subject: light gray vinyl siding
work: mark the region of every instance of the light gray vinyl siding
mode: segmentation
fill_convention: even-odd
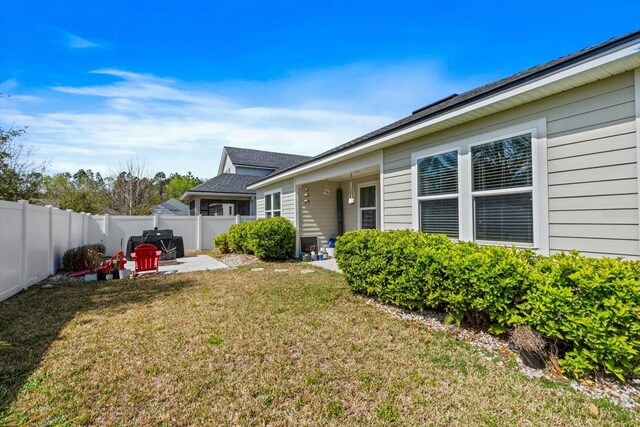
[[[337,199],[336,192],[338,188],[342,188],[343,198],[343,223],[345,232],[358,229],[359,199],[358,188],[360,184],[372,182],[377,185],[377,196],[376,201],[378,206],[376,220],[379,227],[380,221],[379,197],[380,195],[379,174],[376,174],[353,179],[353,186],[354,196],[356,200],[354,204],[348,204],[349,192],[349,181],[336,182],[323,180],[299,186],[299,217],[300,221],[299,232],[301,237],[315,236],[319,237],[320,246],[328,244],[328,239],[337,237],[338,233],[337,218]],[[309,203],[304,203],[304,194],[308,194]]]
[[[235,167],[235,173],[241,175],[264,176],[268,175],[273,172],[273,169],[252,168],[237,166],[239,167]]]
[[[371,182],[375,182],[377,186],[376,202],[377,204],[376,219],[376,223],[380,229],[380,218],[381,214],[380,203],[380,179],[379,174],[356,178],[353,181],[353,187],[354,195],[356,200],[354,204],[350,205],[348,203],[349,191],[349,181],[342,181],[340,184],[343,191],[343,207],[344,231],[346,232],[358,229],[359,199],[358,185]]]
[[[293,180],[287,180],[278,183],[271,186],[258,189],[256,193],[256,214],[257,218],[264,218],[264,198],[265,192],[270,192],[276,189],[281,189],[281,216],[286,218],[295,223],[295,198]]]
[[[638,175],[634,96],[634,72],[628,72],[518,107],[385,149],[384,154],[384,216],[386,229],[412,228],[411,172],[411,152],[541,118],[547,119],[549,215],[550,252],[577,249],[589,255],[637,257],[640,253],[638,222]]]
[[[337,237],[337,212],[336,191],[339,183],[326,181],[318,181],[300,186],[299,203],[299,231],[300,237],[310,237],[314,236],[318,237],[320,246],[326,246],[329,239]],[[308,194],[309,203],[304,203],[305,198],[304,194]],[[329,194],[324,194],[326,190]]]

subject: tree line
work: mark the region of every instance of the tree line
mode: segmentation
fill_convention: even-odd
[[[19,137],[25,133],[26,128],[13,128],[5,129],[0,126],[0,200],[16,201],[27,200],[31,203],[43,205],[50,204],[58,208],[95,214],[134,215],[149,215],[159,203],[170,198],[179,199],[184,192],[201,183],[202,179],[195,177],[189,172],[184,175],[172,173],[167,176],[164,172],[150,173],[142,161],[136,158],[130,158],[123,164],[118,166],[106,176],[88,169],[80,169],[74,173],[66,173],[46,174],[47,163],[38,163],[33,160],[33,151],[19,141]]]

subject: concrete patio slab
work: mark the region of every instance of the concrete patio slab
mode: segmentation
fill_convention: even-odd
[[[337,265],[335,258],[331,258],[327,260],[317,261],[313,261],[308,264],[318,267],[324,268],[338,273],[342,273],[342,272]]]
[[[227,265],[207,255],[198,255],[196,256],[190,256],[177,259],[177,264],[158,267],[161,274],[180,273],[212,270],[229,268]]]

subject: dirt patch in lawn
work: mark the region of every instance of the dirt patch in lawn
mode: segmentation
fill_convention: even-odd
[[[121,281],[61,284],[44,291],[37,286],[0,303],[0,424],[67,425],[398,425],[632,425],[638,422],[638,414],[611,404],[608,400],[587,398],[564,384],[525,377],[513,368],[514,361],[498,364],[491,355],[419,323],[402,320],[380,311],[349,292],[340,275],[319,269],[312,275],[299,275],[299,264],[262,263],[263,272],[252,272],[250,267]]]

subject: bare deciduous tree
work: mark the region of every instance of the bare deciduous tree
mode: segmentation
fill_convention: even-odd
[[[125,215],[146,215],[150,213],[155,205],[159,203],[159,199],[152,179],[143,161],[135,157],[131,157],[126,161],[124,165],[119,166],[117,170],[111,172],[111,176],[109,180],[109,184],[111,196],[111,202],[109,211],[114,214]]]

